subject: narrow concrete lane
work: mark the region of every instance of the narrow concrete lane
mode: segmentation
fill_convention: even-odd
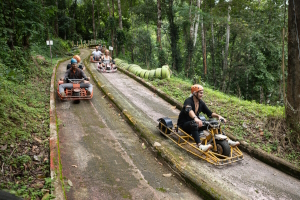
[[[183,166],[188,166],[192,169],[194,174],[205,177],[210,181],[229,191],[233,191],[246,196],[250,199],[300,199],[300,181],[257,160],[244,153],[245,157],[244,161],[227,166],[221,167],[216,167],[201,160],[183,153],[182,153],[180,148],[166,140],[162,140],[162,144],[165,148],[169,148],[173,153],[178,151],[178,155],[184,155],[184,161],[181,162]],[[106,87],[116,94],[120,99],[124,99],[124,104],[126,109],[130,109],[138,120],[145,120],[145,125],[155,133],[160,134],[154,129],[157,124],[156,120],[161,117],[168,116],[174,119],[174,123],[180,111],[174,109],[173,106],[167,103],[155,94],[131,78],[119,72],[110,74],[106,73],[97,73],[95,72],[100,79],[107,83]],[[92,70],[96,71],[95,64],[91,64]]]
[[[94,84],[94,96],[92,100],[81,101],[78,105],[71,101],[61,101],[56,97],[56,109],[59,125],[59,140],[63,177],[64,179],[67,199],[73,200],[100,199],[201,199],[181,181],[175,177],[175,173],[154,157],[132,129],[126,122],[118,111],[98,88]],[[57,80],[64,74],[68,60],[60,65],[57,71]],[[87,50],[83,50],[82,59],[91,53]],[[172,174],[171,177],[166,177],[162,174]]]

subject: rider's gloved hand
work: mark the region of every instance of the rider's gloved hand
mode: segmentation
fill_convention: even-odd
[[[68,83],[69,82],[69,78],[68,77],[63,80]]]

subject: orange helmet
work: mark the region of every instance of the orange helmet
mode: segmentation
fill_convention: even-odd
[[[73,58],[77,60],[77,63],[80,63],[81,59],[79,55],[74,55]]]
[[[191,91],[192,94],[197,92],[203,90],[203,87],[201,85],[197,84],[193,85],[192,84]]]

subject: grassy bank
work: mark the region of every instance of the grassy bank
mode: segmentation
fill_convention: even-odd
[[[51,66],[50,62],[49,49],[45,49],[45,46],[33,45],[30,51],[30,56],[22,59],[27,59],[26,66],[19,66],[24,72],[23,74],[16,70],[12,76],[7,76],[1,80],[0,107],[0,150],[1,154],[0,159],[0,190],[6,190],[26,199],[40,199],[49,194],[51,189],[49,147],[49,93],[51,77],[53,68],[59,59],[67,56],[64,52],[68,52],[70,48],[67,43],[57,39],[57,46],[61,47],[58,52],[54,50],[53,65]],[[11,66],[6,66],[2,64],[0,69],[10,68],[14,70]],[[21,79],[15,78],[21,76]]]
[[[290,140],[292,132],[287,127],[285,123],[284,112],[284,107],[264,105],[253,102],[241,100],[236,97],[227,95],[218,91],[209,88],[209,86],[203,86],[205,87],[203,100],[213,112],[220,114],[228,120],[226,124],[226,131],[232,134],[241,140],[245,141],[255,148],[258,148],[282,158],[298,166],[300,165],[300,141],[296,142]],[[175,77],[170,78],[172,79],[165,79],[161,80],[157,79],[149,81],[155,86],[174,98],[183,103],[186,98],[190,95],[190,89],[192,82]]]

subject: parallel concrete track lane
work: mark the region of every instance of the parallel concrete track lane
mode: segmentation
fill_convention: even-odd
[[[192,156],[184,157],[183,165],[189,165],[193,170],[194,174],[205,177],[208,180],[215,183],[226,190],[237,192],[238,194],[245,195],[251,199],[300,199],[300,181],[255,159],[244,153],[245,157],[245,161],[222,167],[216,167]],[[156,120],[161,117],[168,116],[178,116],[179,111],[174,109],[173,106],[163,100],[154,93],[126,75],[119,72],[110,74],[106,73],[97,73],[95,64],[91,64],[92,71],[95,71],[96,76],[108,85],[110,90],[114,91],[120,99],[124,99],[124,105],[125,109],[131,109],[132,112],[138,120],[144,120],[147,127],[155,133],[159,133],[154,129],[157,124]],[[162,145],[168,148],[173,152],[177,152],[183,151],[168,141],[163,140]],[[173,122],[177,122],[175,118]],[[187,155],[183,153],[182,155]]]
[[[92,100],[82,100],[78,105],[71,101],[61,101],[56,97],[56,111],[59,123],[59,138],[62,168],[62,173],[65,180],[65,185],[67,199],[85,199],[173,199],[200,199],[193,191],[175,177],[164,177],[163,174],[175,173],[154,158],[152,153],[142,147],[142,143],[136,134],[126,122],[118,111],[98,88],[94,86],[94,96]],[[68,60],[60,65],[57,71],[57,80],[64,74]],[[88,50],[83,50],[82,59],[90,54]],[[68,180],[72,182],[73,187],[69,187]]]

